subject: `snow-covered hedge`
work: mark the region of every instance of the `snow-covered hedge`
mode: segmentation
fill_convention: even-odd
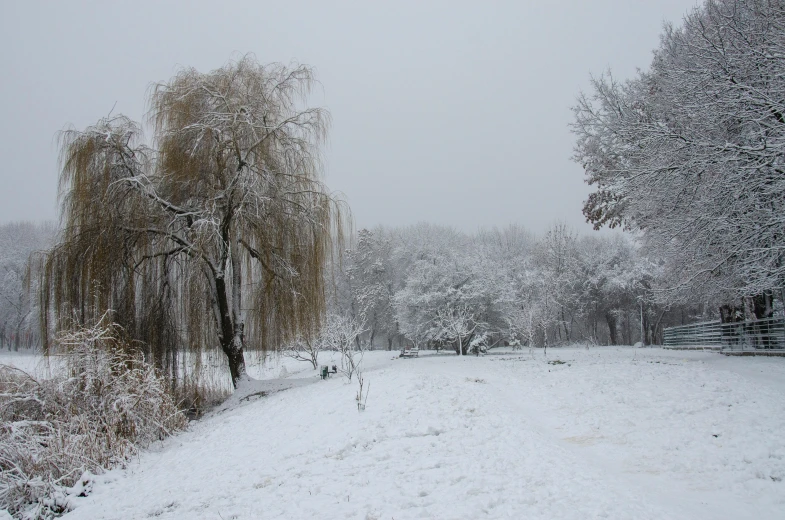
[[[60,371],[53,378],[40,380],[14,367],[0,365],[0,510],[5,509],[15,517],[25,519],[49,519],[71,509],[71,497],[89,492],[90,475],[124,463],[139,449],[184,427],[186,420],[167,390],[167,384],[139,354],[132,354],[120,331],[112,325],[101,325],[59,336],[59,349],[64,353],[65,361]]]

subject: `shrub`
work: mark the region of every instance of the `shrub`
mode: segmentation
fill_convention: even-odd
[[[0,506],[16,517],[26,519],[47,519],[71,510],[72,497],[89,493],[90,476],[112,467],[124,465],[139,449],[184,427],[187,421],[168,392],[166,383],[123,338],[121,329],[113,325],[100,325],[62,334],[58,339],[58,350],[63,352],[64,363],[51,379],[39,380],[16,368],[0,365]]]

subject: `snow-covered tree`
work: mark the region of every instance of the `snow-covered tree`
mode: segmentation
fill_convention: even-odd
[[[358,374],[362,369],[362,362],[366,349],[364,344],[358,341],[359,336],[365,332],[361,321],[351,317],[334,314],[329,314],[319,335],[326,349],[338,352],[341,357],[341,372],[351,381],[354,374]]]
[[[42,251],[51,247],[54,234],[54,227],[51,223],[37,224],[24,222],[0,225],[0,348],[13,348],[37,346],[41,344],[38,323],[38,300],[35,296],[38,281],[35,271],[29,272],[28,268],[31,257],[35,252]],[[27,278],[29,273],[33,278]]]
[[[554,340],[564,341],[568,343],[573,339],[571,334],[576,310],[576,288],[578,282],[575,276],[576,272],[576,244],[577,238],[572,230],[562,223],[552,225],[538,243],[536,258],[539,276],[540,296],[543,308],[540,315],[548,322],[544,330],[546,345],[548,341],[548,325],[552,323],[555,327]]]
[[[234,386],[246,377],[244,353],[247,344],[260,349],[276,348],[287,339],[316,330],[325,308],[323,267],[331,255],[334,233],[340,236],[340,206],[320,181],[320,143],[326,136],[329,114],[319,108],[302,108],[313,81],[312,70],[305,66],[261,65],[250,55],[207,74],[184,68],[169,81],[152,87],[149,102],[155,149],[145,146],[140,126],[123,116],[108,117],[83,131],[69,130],[61,135],[61,150],[64,228],[57,246],[50,252],[45,269],[44,298],[59,319],[75,316],[83,322],[107,309],[114,310],[114,318],[134,339],[142,341],[157,364],[173,372],[178,350],[219,346],[226,356]]]
[[[306,335],[300,335],[286,345],[282,349],[284,355],[296,360],[309,362],[315,370],[319,367],[319,354],[326,351],[338,352],[342,359],[342,370],[350,380],[361,360],[367,346],[357,340],[365,331],[360,321],[350,316],[343,315],[333,312],[329,312],[317,332]]]
[[[597,187],[584,205],[585,216],[598,227],[623,225],[638,230],[647,250],[667,260],[670,291],[659,293],[662,301],[683,302],[699,298],[730,302],[745,298],[760,298],[764,310],[772,297],[782,298],[785,285],[785,103],[785,4],[781,1],[707,0],[685,17],[681,27],[666,26],[650,69],[623,83],[608,74],[592,80],[592,93],[580,97],[575,108],[576,160],[585,168],[587,182]]]
[[[421,227],[418,231],[420,235],[432,235],[427,241],[412,240],[406,250],[413,252],[414,260],[405,270],[406,276],[403,287],[395,294],[394,305],[401,332],[416,344],[430,344],[438,348],[451,344],[460,354],[465,354],[475,334],[485,334],[488,341],[495,343],[508,338],[504,310],[509,300],[507,271],[492,246],[498,237],[487,236],[483,239],[463,235],[448,229],[435,227]]]
[[[588,335],[594,341],[599,341],[599,330],[598,323],[604,321],[607,326],[609,343],[615,345],[620,343],[619,324],[620,314],[624,313],[634,299],[633,293],[634,283],[629,283],[627,279],[633,266],[633,256],[635,252],[632,245],[620,236],[610,238],[590,236],[578,241],[577,260],[578,277],[581,281],[577,297],[588,328]]]
[[[470,308],[465,304],[457,306],[448,303],[446,308],[438,309],[434,325],[438,332],[437,340],[445,340],[456,345],[456,352],[459,356],[465,355],[470,344],[469,340],[480,324],[477,322],[477,318]]]
[[[322,336],[319,334],[311,334],[309,335],[300,335],[282,347],[282,351],[283,355],[298,361],[305,361],[311,364],[314,370],[318,369],[319,365],[319,355],[322,351],[326,350],[326,346]]]
[[[392,260],[392,244],[389,238],[385,237],[382,229],[375,231],[363,229],[357,233],[356,247],[348,252],[346,271],[352,293],[352,305],[356,315],[365,317],[364,327],[367,331],[369,347],[373,347],[377,332],[387,337],[388,349],[391,349],[392,340],[398,329],[392,305],[393,301],[395,278],[395,270]]]
[[[469,256],[469,238],[451,229],[432,226],[418,226],[409,230],[406,243],[403,247],[408,253],[412,262],[407,268],[404,286],[394,296],[394,306],[401,333],[416,344],[424,345],[433,344],[439,347],[446,341],[446,332],[439,318],[451,309],[470,308],[475,312],[476,306],[473,281],[475,277]]]
[[[601,344],[614,343],[652,342],[666,324],[682,322],[687,315],[694,316],[696,309],[658,304],[651,297],[664,283],[666,273],[660,260],[651,261],[623,235],[579,237],[566,226],[557,223],[539,238],[516,225],[501,229],[482,230],[471,236],[448,228],[424,224],[398,229],[360,231],[344,265],[335,298],[340,313],[360,319],[366,329],[377,326],[385,320],[396,325],[395,333],[424,348],[453,348],[463,353],[480,344],[488,348],[508,344],[543,346],[585,341]],[[377,313],[373,320],[361,317],[360,311]],[[643,313],[643,339],[639,338]],[[382,301],[382,305],[360,303]]]

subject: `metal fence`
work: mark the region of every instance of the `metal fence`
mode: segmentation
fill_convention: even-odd
[[[785,318],[776,317],[753,321],[729,323],[714,321],[667,328],[663,332],[664,346],[675,348],[706,348],[726,350],[785,350]]]

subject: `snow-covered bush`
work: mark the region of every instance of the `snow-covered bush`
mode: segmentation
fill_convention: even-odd
[[[359,374],[361,370],[361,365],[366,348],[359,340],[360,335],[365,331],[360,320],[350,317],[333,314],[329,314],[322,330],[321,334],[328,349],[338,352],[341,357],[340,371],[350,382],[355,373]]]
[[[319,357],[320,352],[326,348],[323,335],[319,334],[314,337],[309,337],[305,335],[300,335],[293,341],[283,347],[282,352],[286,356],[299,361],[306,361],[310,363],[314,370],[318,369]]]
[[[65,358],[62,368],[50,379],[39,380],[16,368],[0,365],[0,510],[5,509],[19,519],[47,519],[71,510],[71,497],[87,493],[91,475],[111,467],[124,464],[137,450],[184,427],[187,422],[168,392],[166,382],[123,339],[122,331],[112,325],[100,324],[94,327],[62,334],[57,345]]]

